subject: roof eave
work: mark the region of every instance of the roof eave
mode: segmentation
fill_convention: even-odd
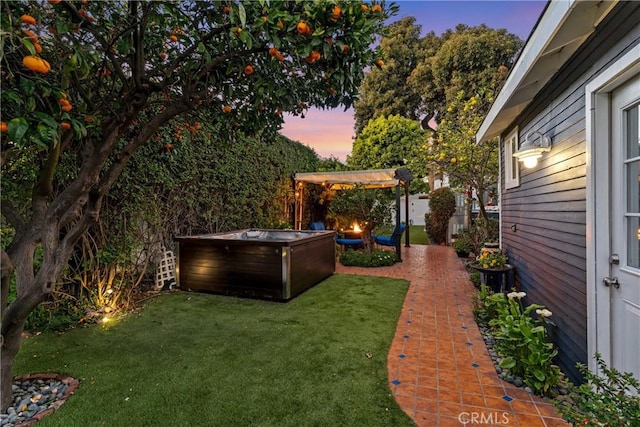
[[[566,1],[550,1],[498,95],[476,134],[476,139],[478,143],[497,137],[506,130],[535,97],[594,31],[596,27],[612,9],[618,1],[595,2],[587,0],[568,0]]]

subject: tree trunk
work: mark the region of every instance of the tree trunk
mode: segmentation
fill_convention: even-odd
[[[13,372],[13,362],[20,348],[21,340],[21,336],[24,329],[25,322],[29,314],[44,298],[46,293],[42,292],[43,286],[34,283],[29,289],[33,291],[15,300],[7,309],[2,319],[2,332],[0,340],[1,344],[0,357],[1,376],[0,381],[1,408],[2,412],[6,412],[7,408],[11,405],[13,398],[12,388]]]

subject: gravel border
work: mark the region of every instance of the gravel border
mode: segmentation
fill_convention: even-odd
[[[13,405],[9,407],[6,413],[0,414],[0,427],[26,427],[34,424],[46,416],[55,412],[75,391],[79,386],[79,380],[68,376],[52,373],[21,375],[14,378],[12,385],[14,396]]]

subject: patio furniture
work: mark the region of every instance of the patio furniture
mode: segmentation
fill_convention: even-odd
[[[380,236],[373,234],[372,235],[374,241],[377,245],[384,246],[396,247],[399,243],[403,233],[406,228],[405,224],[401,224],[395,227],[393,233],[389,236]]]
[[[310,225],[310,229],[313,230],[325,230],[325,226],[324,223],[317,221],[319,222],[312,222]]]
[[[343,246],[345,249],[348,248],[353,248],[353,249],[364,246],[364,243],[362,239],[348,238],[336,238],[336,243]]]

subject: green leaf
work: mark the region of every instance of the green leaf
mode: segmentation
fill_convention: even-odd
[[[543,326],[537,326],[531,329],[532,334],[533,333],[537,333],[542,332],[545,330]]]
[[[240,40],[246,45],[248,49],[251,49],[252,47],[252,40],[250,35],[248,31],[242,31],[239,36]]]
[[[244,7],[241,2],[238,5],[238,13],[242,29],[243,28],[246,26],[246,12]]]
[[[51,116],[45,113],[39,111],[35,111],[34,114],[39,120],[40,121],[44,123],[50,128],[57,129],[58,127],[58,122]]]
[[[29,125],[26,119],[22,117],[18,117],[13,119],[8,122],[8,134],[10,139],[17,145],[21,145],[23,139],[27,131],[28,131]]]
[[[506,369],[510,369],[513,368],[516,364],[516,362],[514,358],[510,357],[505,357],[507,358],[503,358],[499,365],[501,365],[499,366]]]
[[[533,367],[531,371],[535,377],[540,381],[544,381],[546,377],[546,376],[542,370],[534,368]]]
[[[20,87],[23,93],[27,96],[32,96],[35,88],[35,84],[32,80],[25,78],[21,78],[20,81]]]
[[[69,26],[67,22],[62,20],[58,20],[57,22],[56,20],[56,30],[58,34],[64,34],[68,32],[69,30]]]
[[[31,40],[27,37],[26,37],[21,40],[23,45],[25,46],[31,55],[36,55],[37,53],[33,44]]]
[[[27,112],[32,112],[35,110],[36,106],[35,100],[34,97],[28,97],[26,100],[26,102],[25,107]]]
[[[7,99],[15,102],[19,105],[23,103],[23,101],[19,94],[16,91],[12,90],[3,90],[2,92],[2,96]]]
[[[53,144],[54,140],[54,136],[55,130],[50,127],[44,124],[41,123],[37,125],[37,132],[39,137],[42,142],[48,145]]]

